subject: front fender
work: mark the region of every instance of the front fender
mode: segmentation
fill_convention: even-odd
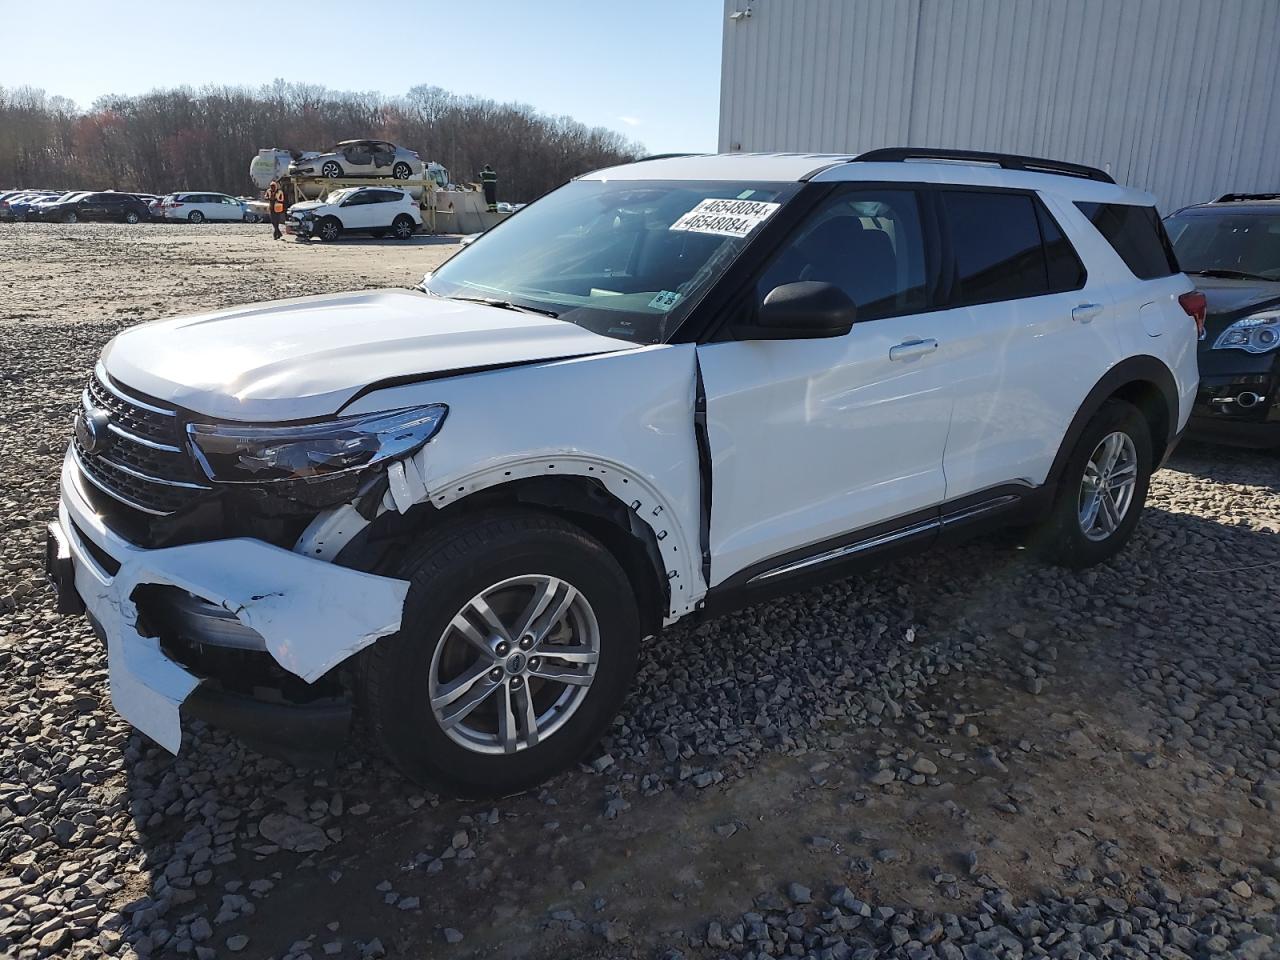
[[[390,466],[384,508],[404,512],[421,501],[442,507],[490,487],[536,476],[572,475],[596,480],[654,532],[664,564],[671,594],[669,621],[694,610],[706,593],[699,552],[701,478],[694,427],[696,357],[693,345],[665,345],[484,372],[382,390],[360,399],[345,411],[352,414],[429,403],[447,403],[450,413],[439,434],[417,454]]]

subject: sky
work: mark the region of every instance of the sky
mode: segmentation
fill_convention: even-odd
[[[69,98],[85,109],[102,94],[137,94],[158,88],[211,84],[258,85],[280,79],[321,84],[334,90],[374,90],[394,96],[423,83],[458,93],[529,104],[538,111],[616,130],[642,143],[648,152],[713,151],[717,148],[720,56],[724,11],[723,0],[487,0],[483,3],[365,3],[358,0],[309,0],[301,4],[217,0],[212,4],[129,0],[58,0],[56,19],[67,28],[51,30],[49,7],[26,0],[0,0],[0,15],[7,37],[42,36],[51,42],[7,42],[0,57],[0,87],[31,86]]]

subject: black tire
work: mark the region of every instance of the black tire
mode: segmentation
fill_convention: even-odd
[[[332,242],[338,239],[341,235],[343,228],[341,222],[334,217],[331,216],[322,218],[316,228],[315,233],[322,242]]]
[[[1128,542],[1138,522],[1147,496],[1153,465],[1153,451],[1149,424],[1137,408],[1126,402],[1114,399],[1106,402],[1085,428],[1068,457],[1058,482],[1050,514],[1032,533],[1031,543],[1039,555],[1050,562],[1073,569],[1080,569],[1104,562],[1118,553]],[[1092,457],[1106,438],[1117,433],[1127,436],[1132,444],[1135,460],[1135,480],[1131,499],[1116,528],[1100,539],[1092,539],[1084,532],[1081,513],[1085,473]]]
[[[79,221],[78,215],[73,211],[72,211],[65,214],[62,219],[62,223],[74,224]]]
[[[125,213],[124,218],[124,222],[131,225],[139,223],[141,219],[140,215],[135,211],[130,210]]]
[[[343,174],[343,170],[340,164],[336,161],[331,160],[326,162],[322,165],[321,172],[323,176],[332,179],[340,178]]]
[[[200,224],[206,221],[205,215],[199,211],[192,211],[187,218],[188,222],[192,224]]]
[[[408,180],[412,173],[412,167],[406,162],[401,161],[394,164],[392,171],[393,178],[400,180]]]
[[[474,797],[501,796],[524,790],[577,763],[604,733],[623,700],[634,673],[641,629],[632,585],[614,557],[602,545],[579,528],[551,515],[521,510],[496,510],[457,518],[438,529],[431,539],[403,560],[396,575],[410,581],[400,632],[371,646],[362,659],[362,700],[373,732],[386,754],[408,778],[451,795]],[[478,593],[507,579],[533,574],[555,577],[574,586],[589,603],[599,628],[599,657],[593,679],[576,710],[551,735],[513,753],[481,753],[457,743],[442,728],[429,703],[428,684],[433,657],[450,623]]]
[[[403,240],[408,240],[413,236],[417,229],[417,225],[409,215],[401,214],[394,219],[392,226],[392,234],[396,239]]]

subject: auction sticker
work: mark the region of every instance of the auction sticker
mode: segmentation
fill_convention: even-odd
[[[673,231],[686,231],[740,238],[746,237],[753,229],[773,215],[779,207],[780,203],[731,199],[704,199],[669,227]]]

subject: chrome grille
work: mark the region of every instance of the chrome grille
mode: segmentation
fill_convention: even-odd
[[[176,411],[138,397],[111,381],[99,367],[92,377],[82,396],[85,417],[97,410],[106,412],[110,441],[95,454],[86,450],[78,436],[72,441],[75,458],[82,475],[95,488],[127,506],[152,515],[166,515],[177,511],[210,488],[196,470],[184,447],[181,423]]]

